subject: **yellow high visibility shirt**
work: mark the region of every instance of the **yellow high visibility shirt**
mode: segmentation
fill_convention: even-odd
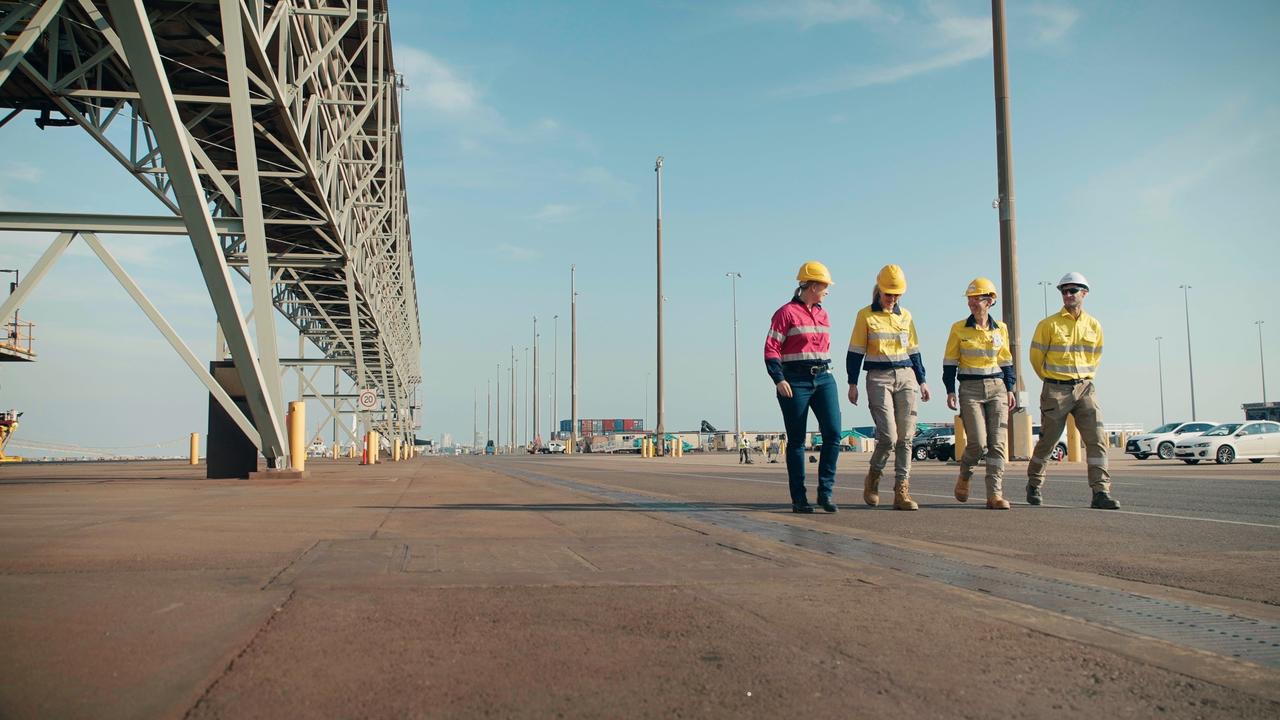
[[[1030,347],[1030,359],[1031,367],[1041,379],[1072,380],[1094,378],[1100,363],[1103,347],[1103,330],[1099,321],[1082,310],[1079,319],[1075,318],[1065,309],[1042,320],[1037,326]]]
[[[896,306],[893,312],[884,311],[877,305],[861,308],[857,315],[849,346],[849,352],[863,355],[866,369],[912,366],[910,355],[919,352],[916,330],[910,312],[900,306]]]
[[[999,323],[989,316],[986,325],[979,326],[971,315],[965,320],[954,323],[951,328],[944,351],[943,370],[954,367],[960,379],[973,378],[1004,377],[1007,368],[1012,368],[1012,358],[1006,326]]]

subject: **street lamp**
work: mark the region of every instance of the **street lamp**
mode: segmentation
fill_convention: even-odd
[[[571,264],[571,348],[570,352],[571,362],[571,397],[570,442],[571,452],[577,452],[578,424],[578,381],[576,303],[577,295],[575,281],[576,265]]]
[[[741,443],[742,432],[740,410],[739,356],[738,351],[738,323],[736,317],[736,280],[742,277],[740,272],[727,272],[725,276],[731,278],[734,357],[734,410],[736,443]]]
[[[552,383],[552,395],[550,401],[550,412],[551,416],[550,420],[549,431],[552,438],[556,438],[558,430],[557,424],[558,420],[557,414],[558,396],[558,313],[553,316],[553,325],[554,329],[553,336],[553,360]]]
[[[657,448],[657,455],[664,455],[665,438],[664,417],[663,350],[662,244],[662,204],[661,171],[664,158],[658,155],[655,162],[656,186],[656,298],[657,312],[656,335],[657,385],[656,412],[657,416],[656,430],[658,439]]]
[[[1038,281],[1037,284],[1042,287],[1042,300],[1044,308],[1044,314],[1046,318],[1048,316],[1047,307],[1047,288],[1054,285],[1051,281]]]
[[[1192,348],[1189,315],[1189,296],[1188,291],[1193,286],[1187,285],[1180,285],[1179,287],[1184,290],[1184,311],[1186,319],[1187,342],[1188,352],[1188,363],[1190,386],[1191,412],[1191,421],[1196,421],[1196,411],[1194,387],[1194,375],[1192,363]]]
[[[1263,354],[1262,327],[1265,321],[1259,320],[1254,322],[1258,329],[1260,361],[1260,365],[1262,384],[1262,401],[1265,406],[1266,403],[1265,367],[1265,359]]]
[[[1162,353],[1162,348],[1161,344],[1162,336],[1157,336],[1155,339],[1157,345],[1158,365],[1159,387],[1160,395],[1161,417],[1161,425],[1165,425],[1165,410],[1163,388]]]

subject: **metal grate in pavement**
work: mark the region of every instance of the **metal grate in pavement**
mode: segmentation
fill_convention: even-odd
[[[601,487],[514,468],[503,468],[503,472],[529,480],[606,498],[615,502],[657,512],[673,512],[708,524],[761,537],[818,552],[891,569],[1152,638],[1269,667],[1280,668],[1280,626],[1210,608],[1155,598],[1115,589],[984,566],[925,552],[763,519],[720,507],[713,509],[701,504],[658,500],[646,495]]]

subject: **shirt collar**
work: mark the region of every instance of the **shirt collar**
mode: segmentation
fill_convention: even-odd
[[[795,296],[790,302],[800,305],[801,307],[805,307],[805,305],[799,296]],[[813,308],[822,308],[822,304],[820,302],[814,304]]]
[[[987,329],[992,330],[996,329],[997,325],[992,316],[988,315]],[[966,322],[966,326],[971,328],[976,327],[976,321],[973,315],[971,313]]]
[[[871,307],[872,310],[878,312],[884,312],[884,311],[878,299],[872,302]],[[894,306],[894,314],[898,315],[902,315],[902,309],[900,303]]]

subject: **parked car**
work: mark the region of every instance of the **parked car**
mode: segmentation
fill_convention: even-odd
[[[1050,451],[1049,459],[1055,461],[1061,461],[1065,459],[1067,454],[1067,446],[1063,438],[1059,437],[1058,441],[1054,448]],[[1034,446],[1039,440],[1041,433],[1041,425],[1033,425],[1032,432],[1033,436],[1032,441],[1034,451]]]
[[[487,441],[484,451],[485,455],[495,455],[495,441],[491,439]]]
[[[1192,421],[1194,422],[1175,422],[1165,424],[1148,433],[1137,435],[1127,440],[1124,452],[1140,460],[1144,460],[1153,455],[1165,460],[1174,458],[1175,445],[1183,438],[1198,436],[1219,424],[1215,422]]]
[[[939,460],[945,462],[955,458],[955,432],[954,427],[943,427],[931,435],[925,447],[925,454],[926,458]]]
[[[540,447],[539,452],[546,454],[553,454],[558,453],[563,454],[565,451],[565,447],[564,443],[557,441],[551,441]]]
[[[1255,421],[1251,422],[1221,424],[1200,435],[1181,439],[1175,445],[1174,456],[1189,464],[1196,464],[1203,460],[1212,459],[1219,464],[1229,464],[1238,458],[1260,463],[1263,459],[1280,457],[1280,423],[1269,421]]]
[[[919,461],[929,459],[928,448],[931,439],[945,432],[949,432],[954,434],[954,429],[949,427],[940,426],[928,428],[916,433],[913,438],[912,451],[914,460]]]

